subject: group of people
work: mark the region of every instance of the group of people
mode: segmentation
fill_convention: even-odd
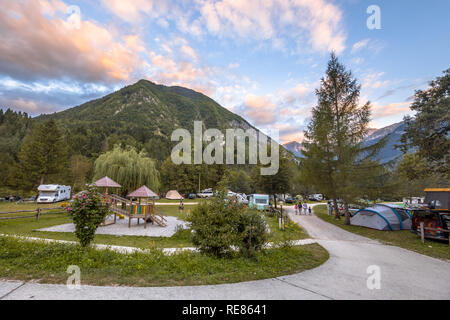
[[[311,206],[308,207],[307,203],[305,201],[303,204],[300,202],[296,203],[295,203],[294,207],[295,209],[295,213],[296,215],[299,214],[301,215],[303,210],[303,214],[308,215],[306,214],[312,215],[312,213]]]

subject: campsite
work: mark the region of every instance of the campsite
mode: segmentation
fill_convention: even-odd
[[[337,311],[292,300],[450,300],[450,82],[449,1],[386,1],[372,4],[362,0],[270,0],[132,1],[4,0],[0,12],[0,258],[0,300],[147,300],[142,312],[180,319],[181,310],[215,310],[214,317],[284,317],[280,311],[292,311],[299,318],[311,307],[316,311]],[[218,304],[220,300],[235,300],[230,308]],[[262,300],[279,300],[279,310],[275,306]],[[156,300],[172,300],[168,305]],[[101,313],[109,308],[93,308]],[[262,309],[264,314],[249,314]]]

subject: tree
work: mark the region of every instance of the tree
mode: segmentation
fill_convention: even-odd
[[[410,197],[424,195],[424,189],[431,186],[436,187],[447,187],[450,185],[450,181],[444,175],[437,172],[433,172],[429,170],[427,159],[422,158],[418,151],[411,154],[406,154],[397,166],[396,171],[400,195]]]
[[[345,209],[345,223],[349,225],[348,203],[356,197],[359,191],[354,184],[354,173],[357,168],[361,170],[365,167],[361,165],[364,160],[375,155],[384,141],[371,146],[363,146],[363,139],[367,133],[370,116],[370,102],[366,102],[363,106],[359,106],[360,86],[349,71],[339,62],[335,54],[331,52],[331,57],[327,68],[325,77],[321,79],[321,87],[315,91],[319,103],[312,109],[312,119],[305,132],[304,153],[305,158],[302,163],[305,179],[318,188],[323,193],[328,195],[333,199],[335,210],[335,218],[339,219],[339,213],[337,207],[337,198],[339,197],[343,200]]]
[[[201,165],[185,164],[180,164],[178,165],[173,163],[170,155],[163,163],[161,167],[161,176],[164,190],[168,190],[175,189],[182,193],[189,193],[198,191],[199,178],[199,174],[201,174]]]
[[[224,177],[227,181],[227,187],[233,191],[236,192],[242,193],[246,193],[247,194],[251,192],[251,179],[249,175],[243,170],[230,170],[225,173]]]
[[[122,186],[121,191],[123,196],[143,185],[145,185],[154,191],[158,191],[160,187],[159,173],[155,166],[155,161],[149,158],[146,153],[142,151],[138,153],[134,148],[131,147],[121,148],[118,144],[114,149],[101,155],[95,160],[94,167],[94,181],[104,176],[107,176],[116,181]]]
[[[405,154],[410,147],[414,147],[418,149],[417,155],[426,160],[429,169],[444,174],[449,178],[450,176],[450,140],[449,136],[450,130],[450,68],[444,71],[444,76],[438,77],[434,80],[430,82],[430,87],[425,90],[420,90],[416,91],[414,101],[410,108],[417,112],[414,117],[406,116],[404,119],[407,125],[402,140],[402,148]]]
[[[253,178],[255,182],[259,189],[266,193],[274,196],[275,207],[277,207],[276,194],[283,194],[291,190],[291,179],[293,174],[292,165],[292,159],[288,158],[288,153],[280,147],[280,151],[279,168],[278,172],[274,175],[260,175],[260,169],[257,165],[253,174]]]
[[[72,177],[72,183],[74,189],[81,188],[85,185],[89,174],[91,173],[93,165],[91,161],[86,157],[82,155],[79,154],[71,156],[70,161],[70,169]]]
[[[68,150],[64,138],[61,134],[54,120],[51,119],[36,126],[26,138],[20,150],[19,156],[21,173],[25,184],[31,188],[35,187],[38,183],[43,184],[46,179],[51,176],[60,176],[66,174],[65,169],[67,169],[68,159]]]

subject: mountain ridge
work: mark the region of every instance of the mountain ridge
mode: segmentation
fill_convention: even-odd
[[[400,140],[405,128],[406,124],[403,120],[400,122],[394,123],[385,127],[377,129],[372,129],[364,140],[364,145],[371,145],[376,143],[382,139],[382,138],[387,137],[385,146],[383,147],[375,158],[382,163],[387,163],[391,161],[394,161],[402,156],[402,152],[394,147],[400,144]],[[291,141],[283,144],[284,147],[298,157],[302,158],[302,144],[297,141]]]
[[[171,134],[175,129],[183,128],[192,133],[194,120],[202,121],[204,128],[216,128],[220,130],[235,128],[247,129],[252,128],[259,132],[257,128],[250,124],[247,120],[223,107],[212,99],[201,93],[184,87],[159,85],[147,80],[139,80],[139,81],[102,97],[56,113],[37,116],[35,120],[40,121],[53,118],[65,128],[69,135],[75,135],[69,137],[73,151],[91,157],[96,157],[110,145],[119,142],[140,148],[144,147],[151,157],[162,160],[168,157],[172,148],[175,143],[171,141]],[[82,141],[88,146],[83,146]]]

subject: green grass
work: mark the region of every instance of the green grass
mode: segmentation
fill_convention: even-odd
[[[67,214],[63,213],[61,214],[43,214],[38,221],[34,218],[7,220],[0,220],[0,233],[6,234],[60,240],[73,241],[78,241],[74,233],[60,232],[36,231],[40,229],[73,222]],[[171,237],[124,236],[120,236],[99,234],[95,235],[93,243],[100,244],[126,246],[142,248],[165,248],[192,247],[193,245],[190,239],[190,230],[183,230],[176,233]],[[271,233],[268,241],[274,242],[283,241],[287,239],[292,240],[302,239],[307,237],[307,233],[297,225],[292,224],[290,227],[283,231],[278,229],[278,222],[276,217],[266,217]],[[169,216],[175,216],[182,220],[186,219],[188,210],[191,212],[196,206],[186,206],[184,212],[180,212],[177,206],[170,206],[158,205],[158,210]],[[51,205],[46,204],[44,205],[32,203],[22,204],[9,204],[2,203],[0,206],[0,211],[25,210],[36,209],[37,206],[44,207],[55,207],[55,204]],[[28,215],[27,213],[14,215]]]
[[[279,230],[279,224],[277,216],[272,217],[264,216],[269,226],[271,233],[270,231],[269,241],[276,242],[287,240],[295,240],[304,239],[309,237],[306,230],[302,229],[299,225],[292,222],[291,221],[287,227],[283,230]]]
[[[358,226],[348,225],[344,225],[344,219],[337,220],[332,216],[327,215],[325,206],[322,205],[314,207],[314,211],[317,216],[325,221],[333,224],[350,232],[376,240],[389,245],[394,245],[429,256],[446,260],[450,260],[450,248],[448,243],[426,240],[425,244],[422,244],[419,236],[407,230],[397,231],[382,231]]]
[[[71,218],[64,212],[59,214],[43,214],[38,221],[34,218],[30,218],[9,220],[0,220],[0,233],[7,234],[34,237],[59,240],[77,241],[75,234],[64,232],[56,232],[36,231],[39,229],[72,222]],[[183,247],[192,246],[189,231],[185,230],[177,233],[170,238],[164,237],[128,236],[118,236],[97,234],[94,239],[94,243],[99,244],[129,246],[143,248],[158,247],[162,248],[173,247]],[[0,212],[11,211],[36,209],[38,207],[54,207],[58,205],[28,203],[24,204],[20,204],[0,203]],[[171,216],[184,217],[180,213],[177,206],[164,206],[162,205],[157,208],[166,215]],[[22,216],[29,215],[29,213],[18,213],[16,214],[2,215],[2,217],[9,216]],[[192,208],[185,208],[185,212]]]
[[[199,203],[203,201],[206,201],[206,199],[202,198],[197,198],[193,199],[183,199],[183,202],[184,204],[189,203]],[[180,201],[178,200],[171,200],[163,198],[161,199],[155,200],[155,202],[160,203],[172,203],[179,204]]]
[[[122,254],[107,250],[83,249],[77,245],[36,243],[7,238],[0,238],[0,278],[20,280],[33,280],[43,283],[66,283],[68,276],[66,270],[69,265],[77,265],[81,269],[81,284],[100,285],[157,286],[198,285],[229,283],[262,279],[300,272],[314,268],[325,262],[329,256],[327,251],[317,244],[286,248],[268,249],[258,252],[254,258],[245,258],[239,255],[223,258],[215,258],[191,252],[185,252],[174,255],[165,255],[159,250],[152,250],[148,253]]]

